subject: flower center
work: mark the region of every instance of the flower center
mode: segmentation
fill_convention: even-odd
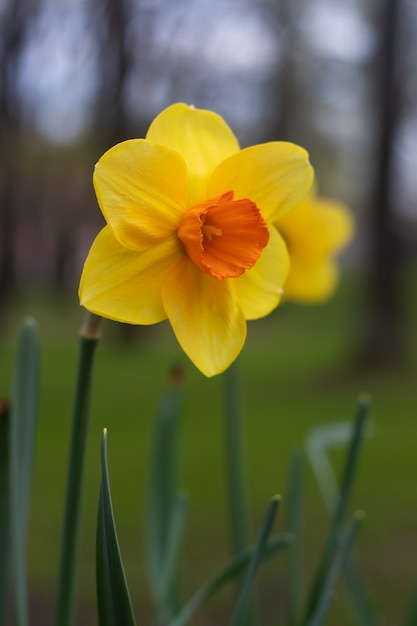
[[[220,280],[239,276],[247,269],[253,267],[269,240],[269,233],[267,225],[255,203],[248,199],[233,200],[234,192],[228,191],[220,196],[209,199],[191,206],[184,215],[177,232],[178,237],[182,242],[188,255],[201,270]]]

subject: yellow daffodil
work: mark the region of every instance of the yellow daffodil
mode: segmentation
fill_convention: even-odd
[[[270,313],[279,303],[289,267],[287,249],[274,224],[279,216],[299,203],[309,190],[313,176],[307,153],[301,148],[290,143],[272,142],[240,150],[237,139],[222,118],[210,111],[200,110],[181,103],[168,107],[152,122],[145,139],[134,139],[116,145],[102,156],[95,168],[94,183],[96,193],[106,224],[95,240],[85,263],[80,285],[80,301],[89,311],[111,319],[132,324],[152,324],[168,319],[182,348],[197,367],[207,376],[215,375],[228,367],[242,349],[246,334],[246,320],[260,318]]]
[[[319,302],[330,296],[334,290],[338,281],[339,271],[334,256],[351,240],[353,233],[353,221],[350,211],[342,204],[338,202],[327,200],[310,193],[294,208],[274,222],[287,244],[291,262],[289,275],[284,286],[285,297],[299,302]]]

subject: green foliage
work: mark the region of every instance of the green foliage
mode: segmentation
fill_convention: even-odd
[[[338,579],[344,572],[357,623],[363,626],[373,626],[376,622],[351,554],[351,548],[363,519],[363,513],[356,513],[350,523],[345,522],[358,463],[360,445],[366,432],[366,420],[369,408],[369,397],[363,394],[359,399],[356,417],[351,428],[330,426],[311,432],[307,440],[310,459],[319,479],[330,513],[330,528],[307,595],[303,587],[300,539],[302,528],[302,471],[301,456],[294,455],[290,473],[289,496],[289,529],[292,534],[290,542],[283,535],[275,547],[286,545],[289,550],[288,570],[290,605],[288,620],[289,626],[324,626]],[[175,597],[178,609],[170,598],[170,590],[179,588],[179,570],[177,566],[184,532],[185,507],[183,498],[175,493],[177,428],[180,412],[181,389],[176,386],[167,390],[157,422],[150,474],[150,496],[148,500],[148,529],[147,536],[150,576],[159,625],[184,626],[205,601],[229,580],[240,580],[244,567],[245,572],[231,622],[232,626],[240,626],[246,623],[246,611],[256,570],[274,544],[269,539],[279,500],[275,498],[268,509],[255,547],[242,552],[211,581],[202,587],[189,602],[182,606],[178,596]],[[243,479],[239,459],[241,454],[239,425],[241,421],[234,377],[226,377],[226,420],[233,416],[230,438],[235,436],[235,445],[227,448],[229,456],[229,471],[235,475],[231,483],[241,495],[244,490],[240,483]],[[329,446],[347,445],[346,459],[341,472],[340,488],[334,479],[332,466],[327,457]],[[231,530],[239,539],[245,520],[236,521],[236,508],[231,508]],[[412,603],[407,624],[413,619],[414,604]],[[237,502],[243,516],[242,502],[239,495]],[[238,546],[236,536],[231,545]],[[227,390],[227,383],[233,386]]]
[[[116,530],[111,497],[107,457],[107,434],[105,430],[102,437],[101,452],[102,480],[100,490],[97,525],[97,555],[96,560],[97,564],[96,573],[99,626],[135,626],[135,622],[121,557]]]
[[[6,618],[6,614],[8,583],[9,551],[9,516],[10,512],[9,493],[9,454],[8,450],[9,430],[9,407],[6,400],[0,398],[0,623],[4,622]]]
[[[392,377],[382,374],[342,375],[340,368],[349,352],[351,334],[339,330],[353,327],[358,321],[352,308],[352,292],[342,291],[333,302],[319,309],[298,309],[289,305],[249,331],[248,342],[239,365],[245,404],[245,418],[242,428],[250,481],[250,513],[255,519],[269,496],[282,484],[289,451],[315,423],[334,422],[348,433],[345,408],[358,388],[369,388],[374,398],[376,433],[361,462],[361,476],[355,487],[355,501],[366,503],[367,521],[360,547],[373,582],[370,597],[362,582],[355,557],[340,558],[353,612],[351,623],[343,606],[343,616],[329,615],[328,623],[369,625],[369,605],[397,617],[409,607],[402,626],[410,626],[415,620],[417,601],[406,604],[411,571],[378,567],[380,556],[386,550],[390,560],[397,546],[413,546],[413,507],[415,472],[415,373],[404,371]],[[104,424],[112,432],[112,486],[127,573],[135,602],[142,603],[145,594],[141,569],[131,564],[143,559],[142,549],[134,550],[139,524],[132,516],[131,475],[135,475],[134,496],[143,493],[154,403],[164,372],[179,354],[167,328],[163,325],[148,337],[139,337],[131,346],[120,346],[109,337],[110,325],[97,365],[93,403],[91,448],[86,460],[85,538],[79,575],[84,602],[92,585],[91,560],[93,523],[99,480],[96,446]],[[60,521],[67,438],[76,354],[72,339],[79,325],[79,313],[66,302],[60,314],[55,305],[37,297],[33,308],[38,308],[44,336],[42,361],[41,408],[29,534],[30,579],[37,581],[42,590],[55,583],[54,548],[60,538],[56,530]],[[191,494],[192,507],[187,529],[187,559],[192,556],[192,585],[209,577],[224,555],[221,524],[225,514],[222,498],[224,424],[219,413],[224,383],[218,379],[207,381],[189,367],[187,393],[182,407],[181,452],[177,478]],[[325,533],[321,505],[309,474],[303,478],[301,457],[282,506],[287,515],[286,529],[298,538],[289,546],[288,534],[282,535],[294,573],[287,577],[289,592],[293,584],[294,606],[292,625],[299,626],[307,589],[296,583],[301,571],[309,572]],[[182,603],[181,613],[184,625],[227,581],[236,581],[244,572],[252,553],[249,548],[233,558],[211,579]],[[5,385],[11,377],[8,371],[14,352],[11,346],[12,326],[1,339],[0,379]],[[326,453],[331,467],[341,467],[341,453],[331,444]],[[184,501],[177,503],[172,535],[176,536],[185,509]],[[171,548],[182,543],[172,539],[168,573],[180,554]],[[390,598],[382,597],[384,585],[390,589]],[[184,596],[189,597],[190,580],[183,588]],[[409,344],[414,351],[417,344],[414,334]],[[391,494],[395,494],[397,506],[393,507]],[[52,466],[55,481],[49,481]],[[374,489],[383,480],[384,489]],[[365,602],[361,613],[359,597]],[[301,511],[293,517],[292,508]],[[337,607],[344,594],[338,594]]]
[[[184,494],[176,493],[176,448],[178,424],[181,406],[182,388],[174,377],[164,394],[161,408],[157,417],[149,478],[146,535],[146,546],[150,586],[160,623],[164,623],[171,619],[179,608],[179,593],[178,564],[184,530],[186,514],[186,499]]]
[[[325,503],[332,520],[332,529],[323,553],[321,565],[317,572],[315,585],[319,588],[323,581],[323,576],[332,553],[337,547],[337,543],[342,531],[341,526],[347,507],[351,490],[353,486],[359,448],[363,438],[370,433],[369,422],[366,418],[368,410],[369,400],[368,396],[364,395],[359,399],[357,416],[353,426],[348,423],[331,424],[316,428],[309,433],[306,442],[307,452]],[[375,620],[362,584],[361,577],[353,555],[348,555],[345,560],[344,569],[346,583],[351,599],[352,608],[358,624],[362,626],[371,626],[375,624]],[[336,479],[329,456],[332,447],[349,446],[340,488]],[[318,590],[313,586],[312,606],[310,610],[314,610],[314,603],[317,599]]]
[[[253,557],[254,551],[254,547],[250,547],[244,550],[222,567],[216,575],[199,589],[186,603],[175,617],[170,626],[185,626],[197,611],[217,592],[227,583],[231,581],[236,581],[248,567]],[[276,553],[291,546],[292,537],[287,534],[283,533],[269,538],[264,547],[262,559],[265,560],[271,557]]]
[[[365,422],[367,416],[369,400],[364,397],[359,400],[357,414],[352,431],[351,438],[340,486],[340,492],[338,497],[334,504],[334,510],[332,511],[330,532],[329,532],[317,570],[313,581],[311,593],[307,605],[307,620],[311,619],[319,609],[319,605],[322,601],[324,590],[327,584],[328,574],[331,564],[335,557],[339,542],[353,484],[354,476],[357,465],[359,451],[359,447],[362,441]]]
[[[245,623],[246,612],[249,602],[251,586],[253,582],[255,574],[263,558],[268,539],[272,529],[280,500],[280,497],[274,497],[269,506],[262,524],[260,532],[250,560],[248,564],[234,612],[231,624],[234,626],[239,626]]]
[[[74,620],[76,597],[76,585],[78,573],[78,561],[82,500],[84,483],[85,461],[90,413],[90,406],[94,358],[99,337],[86,334],[81,332],[78,370],[76,387],[74,397],[74,405],[67,481],[63,531],[61,546],[61,555],[56,613],[56,626],[71,626]]]
[[[294,539],[289,547],[288,572],[288,618],[289,626],[296,626],[299,622],[301,615],[301,610],[304,604],[304,591],[301,582],[303,579],[302,548],[301,543],[303,523],[303,510],[302,505],[303,489],[303,460],[300,453],[293,453],[290,464],[289,481],[287,497],[288,521],[287,519],[288,529]]]
[[[302,471],[299,457],[294,457],[290,481],[290,528],[293,533],[291,540],[284,536],[272,543],[269,538],[280,499],[275,497],[268,508],[255,546],[248,550],[242,549],[233,562],[229,564],[211,581],[200,589],[189,602],[183,605],[178,595],[172,593],[181,586],[178,564],[184,529],[184,501],[180,494],[176,496],[176,451],[181,392],[177,382],[165,391],[161,409],[157,418],[150,472],[150,492],[148,500],[147,527],[148,566],[158,625],[184,626],[205,601],[231,579],[242,580],[231,623],[232,626],[243,626],[246,622],[251,589],[258,566],[274,547],[290,546],[289,572],[290,604],[289,625],[322,626],[327,616],[337,578],[346,566],[354,539],[363,516],[357,513],[352,522],[345,528],[345,518],[354,477],[368,406],[367,399],[361,397],[350,437],[338,500],[335,504],[328,536],[311,587],[306,607],[301,599],[305,597],[301,573],[299,539],[301,532],[301,493]],[[109,506],[108,516],[111,534],[104,529],[103,487],[102,485],[99,509],[98,544],[98,587],[100,624],[111,625],[117,612],[114,607],[124,604],[131,608],[116,536],[112,510]],[[232,457],[230,466],[235,474],[231,486],[237,485],[238,492],[242,494],[242,476],[236,460],[242,452],[228,445],[228,452]],[[228,403],[232,396],[233,432],[239,442],[239,415],[237,393],[229,389],[227,393]],[[232,506],[231,517],[231,532],[241,538],[241,523],[236,524],[236,511]],[[111,584],[111,567],[102,564],[110,563],[109,552],[114,554],[113,570],[117,579]],[[103,466],[107,472],[106,447],[102,452]],[[234,536],[232,546],[239,545]],[[327,441],[324,433],[320,439]]]
[[[323,626],[331,603],[335,585],[338,577],[342,571],[346,563],[359,526],[362,520],[362,516],[358,513],[348,527],[340,533],[335,550],[333,562],[328,565],[327,569],[323,569],[319,572],[324,576],[320,579],[320,585],[313,584],[314,598],[315,602],[311,610],[311,614],[306,620],[306,626]]]
[[[26,626],[29,622],[27,599],[27,557],[26,553],[28,522],[37,419],[39,384],[39,344],[37,327],[33,320],[28,320],[23,327],[19,343],[14,376],[9,431],[9,441],[7,454],[9,462],[8,468],[10,491],[10,526],[11,566],[15,603],[15,618],[16,626]]]

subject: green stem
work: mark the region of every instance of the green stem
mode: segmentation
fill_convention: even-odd
[[[225,373],[225,411],[227,472],[229,484],[230,517],[232,554],[236,555],[244,551],[248,544],[248,509],[246,496],[242,438],[242,414],[238,376],[237,362],[235,361]],[[252,626],[256,623],[255,604],[252,598],[248,603],[247,611],[244,621],[244,626]],[[243,580],[239,579],[239,588]]]
[[[263,557],[264,552],[273,524],[280,501],[280,496],[275,496],[268,508],[267,513],[263,521],[261,529],[250,561],[247,568],[232,620],[231,625],[238,626],[245,624],[252,624],[252,617],[247,615],[246,611],[249,601],[250,588],[256,572]]]
[[[23,326],[20,337],[14,375],[9,428],[9,464],[10,526],[10,547],[12,582],[14,592],[15,620],[16,626],[27,626],[29,623],[27,583],[27,537],[31,488],[38,408],[39,382],[39,341],[37,327],[33,320],[28,319]]]
[[[0,623],[5,623],[6,619],[7,596],[8,588],[9,549],[8,545],[9,539],[9,521],[10,511],[9,488],[9,451],[8,447],[9,437],[9,407],[8,402],[4,399],[0,397]]]
[[[291,461],[289,486],[287,495],[288,501],[288,529],[294,538],[292,543],[289,548],[288,569],[288,604],[289,622],[290,626],[295,626],[300,622],[299,618],[300,610],[303,604],[302,553],[301,547],[302,525],[302,497],[303,475],[302,458],[300,453],[293,453]]]
[[[79,539],[83,480],[84,475],[85,457],[88,429],[92,374],[95,351],[100,335],[101,317],[87,313],[80,334],[80,347],[78,371],[73,418],[72,433],[67,481],[66,502],[62,543],[57,605],[55,622],[56,626],[71,626],[74,620]]]
[[[226,436],[226,450],[230,500],[231,537],[233,554],[239,553],[247,547],[247,512],[246,497],[244,489],[244,475],[242,453],[242,445],[241,422],[242,416],[239,393],[237,365],[235,361],[225,373],[225,414]]]
[[[370,398],[364,393],[359,398],[356,417],[353,426],[353,431],[350,445],[348,449],[346,461],[343,470],[340,491],[333,515],[330,530],[326,540],[316,573],[312,583],[307,604],[307,610],[306,621],[308,622],[315,613],[322,589],[328,572],[335,554],[349,502],[349,498],[353,487],[355,472],[358,462],[360,447],[363,438],[365,422],[369,411]]]

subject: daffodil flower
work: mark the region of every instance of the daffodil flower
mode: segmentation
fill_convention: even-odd
[[[208,377],[226,369],[242,349],[246,335],[246,321],[266,316],[278,305],[289,268],[289,260],[286,246],[274,224],[278,217],[301,201],[311,186],[313,175],[306,151],[290,143],[273,142],[242,149],[228,125],[217,114],[178,103],[167,108],[152,121],[145,139],[126,140],[107,151],[97,163],[94,174],[95,191],[106,225],[96,238],[86,260],[80,284],[80,301],[89,311],[114,320],[134,324],[153,324],[168,319],[182,348],[195,365]]]
[[[307,303],[319,302],[329,297],[333,292],[338,282],[339,270],[335,257],[348,243],[352,239],[354,228],[352,214],[344,204],[323,198],[311,192],[296,207],[276,220],[275,224],[286,242],[291,260],[290,272],[284,286],[285,297],[292,300]]]

